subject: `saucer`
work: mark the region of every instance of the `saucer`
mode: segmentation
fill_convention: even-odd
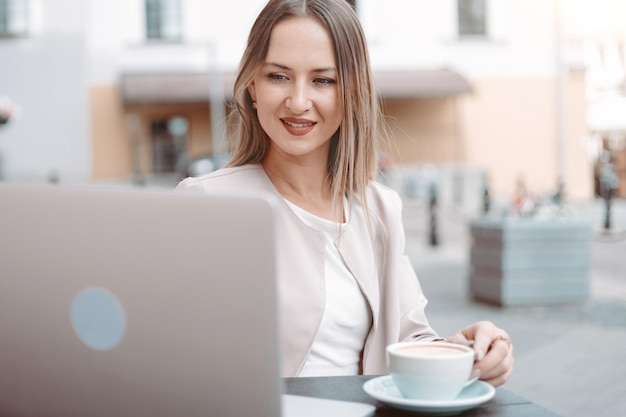
[[[495,388],[486,382],[480,381],[476,381],[464,388],[458,396],[452,400],[418,400],[405,398],[398,390],[393,381],[391,375],[385,375],[367,381],[363,386],[363,388],[367,394],[388,406],[399,409],[423,413],[433,415],[452,415],[477,406],[486,402],[492,399],[495,393]]]

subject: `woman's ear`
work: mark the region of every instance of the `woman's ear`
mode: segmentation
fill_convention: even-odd
[[[255,83],[253,80],[248,86],[248,91],[250,95],[253,102],[257,101],[256,100],[256,92]]]

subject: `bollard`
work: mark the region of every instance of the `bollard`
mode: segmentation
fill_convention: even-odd
[[[491,199],[488,185],[485,182],[483,192],[483,214],[486,215],[489,213],[491,206]]]
[[[613,157],[609,151],[605,151],[600,158],[600,182],[603,198],[605,202],[605,211],[604,228],[606,232],[610,232],[611,228],[611,205],[613,194],[618,185],[619,180],[613,162]]]
[[[482,212],[484,216],[488,215],[491,209],[491,203],[492,203],[491,199],[489,183],[489,177],[487,173],[483,171],[482,176]]]
[[[430,198],[429,205],[429,244],[432,246],[437,246],[439,243],[437,227],[437,188],[434,182],[431,182],[429,189]]]
[[[604,192],[605,208],[604,230],[609,233],[612,227],[611,223],[611,205],[613,193],[614,188],[609,186],[605,188]]]

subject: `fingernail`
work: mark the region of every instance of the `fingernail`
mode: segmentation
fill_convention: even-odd
[[[481,373],[480,369],[474,368],[476,369],[473,369],[470,375],[470,380],[476,378],[476,379],[480,378]]]
[[[476,350],[476,361],[479,362],[483,359],[485,354],[483,350]]]

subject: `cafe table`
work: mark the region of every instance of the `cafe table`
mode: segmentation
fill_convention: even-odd
[[[363,384],[377,375],[368,375],[365,376],[302,377],[294,378],[284,378],[285,388],[285,394],[366,403],[376,405],[375,417],[389,417],[420,416],[415,412],[395,409],[381,403],[367,394],[363,389]],[[560,416],[502,387],[498,387],[493,398],[489,401],[472,409],[466,410],[456,415],[460,417],[560,417]]]

